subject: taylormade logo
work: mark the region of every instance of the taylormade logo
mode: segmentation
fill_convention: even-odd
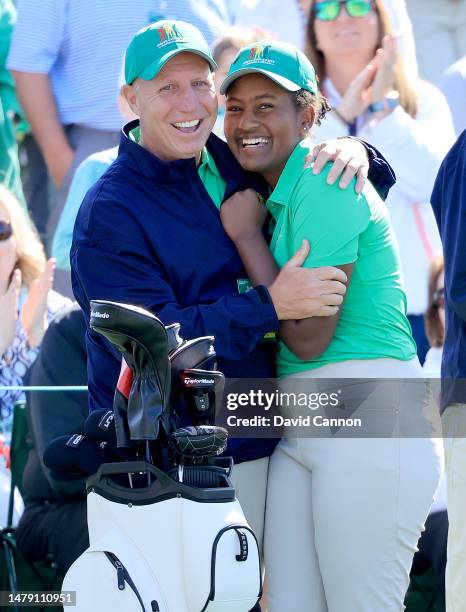
[[[214,380],[212,379],[207,379],[205,378],[201,379],[185,378],[183,382],[187,385],[206,384],[214,384]]]
[[[110,315],[107,313],[103,313],[96,311],[92,311],[91,314],[92,317],[106,319],[110,318]]]

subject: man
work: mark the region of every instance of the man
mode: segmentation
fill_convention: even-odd
[[[466,296],[466,253],[464,248],[466,233],[466,131],[464,131],[443,161],[436,180],[431,200],[443,243],[445,274],[446,331],[442,362],[442,403],[445,444],[449,530],[447,550],[446,592],[447,612],[464,612],[466,608],[466,524],[464,518],[466,503]]]
[[[203,335],[214,335],[220,370],[229,378],[269,378],[274,376],[272,344],[263,341],[265,333],[278,329],[279,319],[325,316],[336,312],[345,290],[345,275],[333,268],[306,270],[299,267],[307,255],[307,247],[303,248],[290,260],[270,287],[257,287],[245,293],[238,292],[246,275],[238,254],[223,230],[219,214],[220,202],[236,191],[254,185],[254,179],[240,168],[225,143],[210,133],[216,118],[217,105],[212,72],[216,66],[206,42],[195,27],[179,22],[158,22],[136,34],[126,52],[126,85],[124,92],[131,109],[140,119],[127,124],[123,130],[118,158],[87,194],[77,216],[71,253],[73,291],[88,320],[90,299],[103,299],[136,304],[154,312],[164,323],[181,322],[181,335],[188,339]],[[234,482],[248,519],[261,540],[268,458],[276,443],[275,439],[245,440],[233,439],[227,451],[236,459]],[[121,359],[102,338],[88,329],[87,336],[90,409],[107,408],[111,405]],[[165,25],[172,26],[173,33],[167,38]]]

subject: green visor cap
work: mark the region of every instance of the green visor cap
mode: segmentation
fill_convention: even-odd
[[[214,72],[218,68],[212,56],[208,44],[199,30],[190,24],[182,21],[166,20],[161,20],[150,25],[137,32],[127,48],[125,58],[125,80],[128,85],[132,84],[135,79],[139,77],[145,80],[150,80],[156,76],[169,59],[182,52],[190,52],[198,55],[207,61]]]
[[[314,68],[304,53],[292,45],[274,41],[264,40],[242,48],[231,66],[225,79],[220,88],[220,93],[225,94],[232,82],[244,75],[258,73],[265,75],[282,87],[291,92],[303,89],[317,95],[318,90],[316,76]]]

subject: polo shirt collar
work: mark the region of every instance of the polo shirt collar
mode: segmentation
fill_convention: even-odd
[[[185,180],[190,176],[194,176],[197,172],[197,167],[194,158],[188,159],[184,159],[168,162],[162,160],[136,142],[131,137],[130,132],[139,126],[139,120],[137,119],[123,126],[120,141],[118,156],[117,160],[122,160],[131,167],[132,170],[146,178],[166,184],[173,184]]]
[[[198,176],[198,169],[194,158],[165,162],[137,143],[130,137],[130,132],[139,126],[139,118],[123,126],[121,134],[118,158],[123,160],[136,172],[152,180],[166,184],[173,184],[185,180],[189,177]],[[265,181],[258,175],[245,172],[236,160],[225,142],[212,133],[208,139],[206,146],[206,155],[202,159],[216,175],[221,177],[226,183],[225,199],[229,197],[235,192],[249,187],[253,187],[265,196],[267,194]]]
[[[206,147],[204,147],[201,153],[201,166],[207,166],[210,172],[219,178],[223,178],[220,174],[213,158]]]
[[[297,144],[289,158],[284,168],[274,189],[268,198],[266,205],[274,217],[278,213],[277,208],[272,204],[278,204],[286,207],[290,202],[294,187],[298,181],[303,171],[304,158],[308,151],[310,143],[309,139],[305,139]]]

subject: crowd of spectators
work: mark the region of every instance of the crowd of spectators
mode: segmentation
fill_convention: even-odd
[[[466,127],[466,0],[380,0],[376,2],[384,30],[375,38],[347,13],[346,2],[339,2],[339,19],[348,21],[348,33],[339,39],[331,31],[331,22],[313,20],[315,0],[140,0],[136,3],[107,0],[0,0],[0,454],[1,470],[7,473],[7,455],[14,402],[25,398],[21,388],[27,372],[41,353],[41,341],[51,319],[65,307],[63,318],[76,320],[76,307],[69,311],[72,295],[69,258],[74,222],[85,194],[117,157],[121,126],[134,117],[121,93],[124,52],[135,31],[159,19],[185,20],[199,28],[211,46],[219,68],[215,78],[220,112],[213,132],[223,138],[224,99],[218,88],[239,49],[259,39],[272,38],[289,42],[304,50],[316,69],[321,89],[332,108],[311,135],[315,143],[349,134],[376,146],[394,169],[397,180],[386,201],[399,247],[410,321],[427,377],[439,377],[445,330],[445,304],[442,244],[430,203],[435,177],[446,154]],[[43,488],[56,504],[59,496],[47,473]],[[385,107],[370,104],[370,96],[376,88]],[[359,53],[347,53],[357,38],[364,40]],[[63,364],[67,363],[66,339],[60,336]],[[49,507],[47,520],[50,529],[54,519]],[[45,354],[38,364],[47,370]]]

